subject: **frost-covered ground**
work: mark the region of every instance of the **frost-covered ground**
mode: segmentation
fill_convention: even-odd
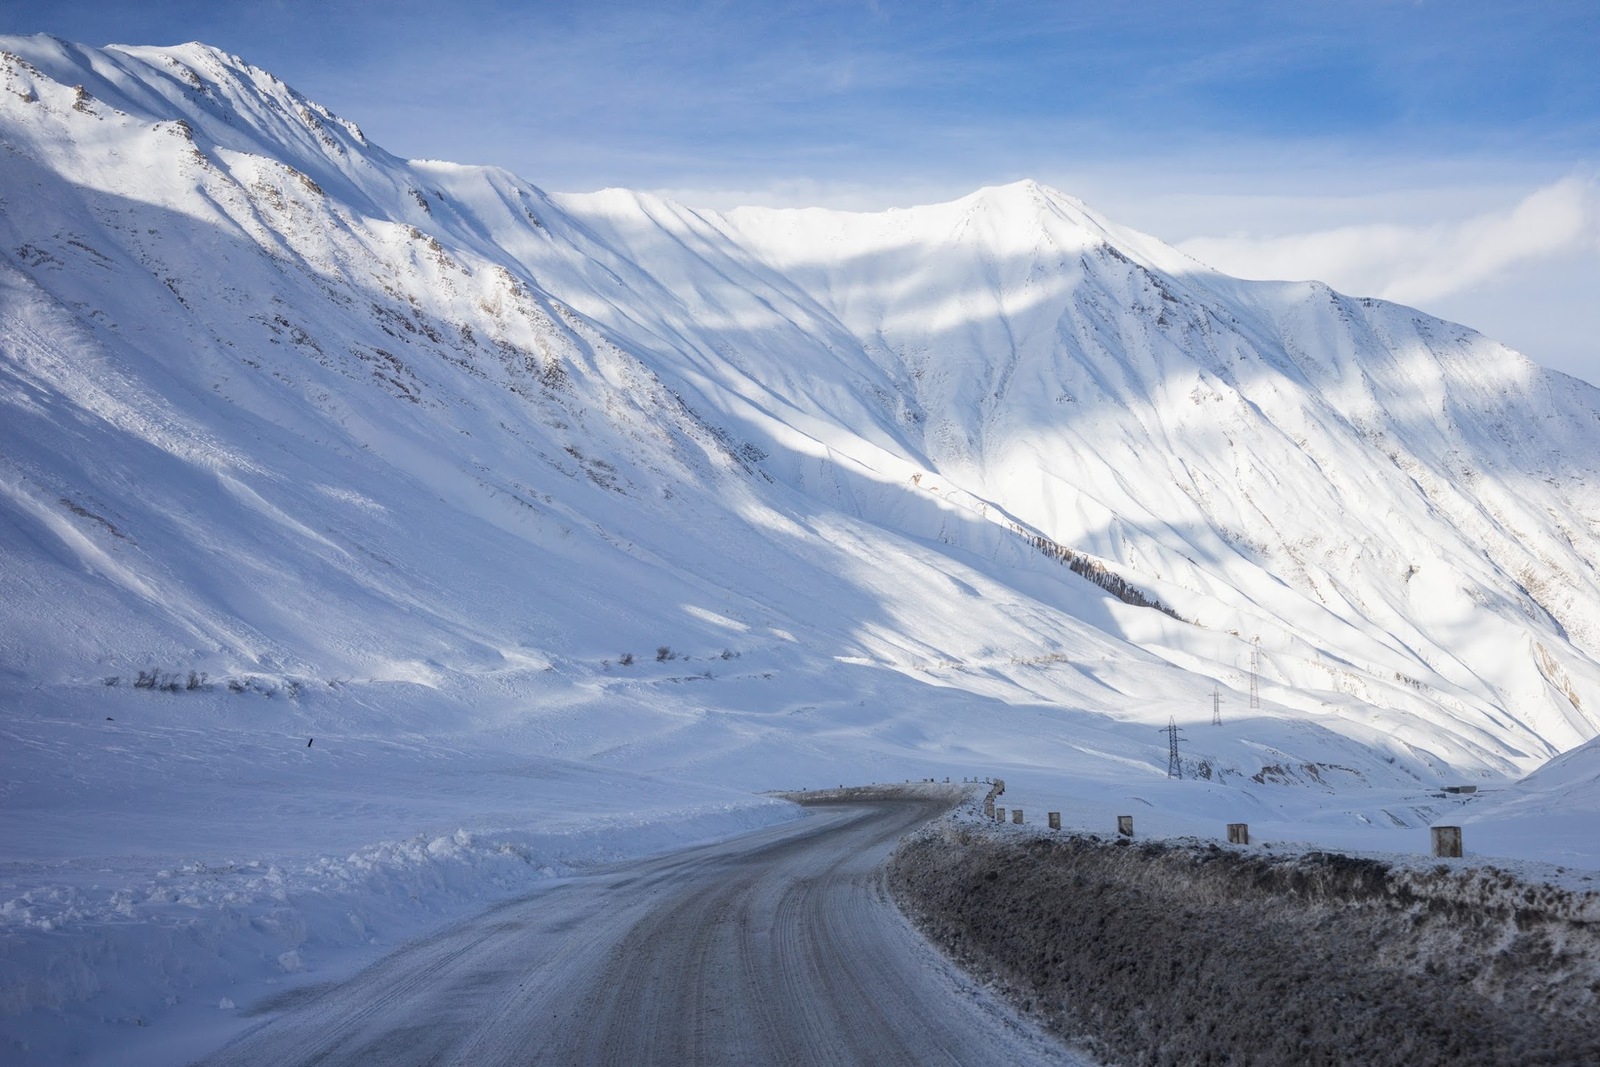
[[[1239,820],[1267,839],[1421,852],[1430,822],[1463,822],[1469,852],[1600,869],[1600,526],[1600,394],[1461,327],[1315,285],[1236,282],[1032,182],[882,215],[746,210],[716,215],[621,190],[554,196],[498,170],[399,159],[268,73],[205,46],[92,49],[44,37],[0,41],[0,764],[4,1033],[12,1042],[114,1032],[261,995],[263,981],[313,981],[458,909],[597,856],[631,854],[788,816],[759,790],[926,777],[1004,776],[1026,810],[1081,810],[1092,824],[1131,811],[1150,832],[1210,835]],[[1168,718],[1183,725],[1183,781],[1166,778]]]
[[[953,816],[912,839],[892,863],[891,883],[931,937],[1065,1035],[1084,1037],[1103,1053],[1174,1063],[1223,1054],[1243,1062],[1274,1063],[1290,1055],[1381,1063],[1589,1063],[1596,1053],[1592,1027],[1600,970],[1600,878],[1584,840],[1561,833],[1592,813],[1586,794],[1568,791],[1573,819],[1557,828],[1521,826],[1529,840],[1511,847],[1501,801],[1466,833],[1493,827],[1489,848],[1455,860],[1425,856],[1400,834],[1385,851],[1368,834],[1347,837],[1369,847],[1328,852],[1330,833],[1293,822],[1268,824],[1297,836],[1267,840],[1252,822],[1248,847],[1221,843],[1221,835],[1196,819],[1192,837],[1170,820],[1137,818],[1131,840],[1116,834],[1102,797],[1053,797],[1063,827],[1046,829],[1040,792],[1020,792],[1008,779],[990,817],[975,792]],[[1553,787],[1568,756],[1512,790],[1525,795]],[[1547,861],[1561,853],[1582,857],[1577,867]],[[1017,806],[1026,814],[1022,826],[1010,820]]]
[[[1186,838],[1123,837],[1074,831],[1066,811],[1061,832],[986,820],[974,807],[905,841],[889,865],[889,885],[926,934],[1061,1036],[1082,1040],[1108,1060],[1166,1064],[1191,1062],[1421,1064],[1593,1063],[1600,1046],[1591,1024],[1600,994],[1600,889],[1593,877],[1557,872],[1570,886],[1552,886],[1530,865],[1428,860],[1371,853],[1358,856],[1264,842],[1243,846]]]

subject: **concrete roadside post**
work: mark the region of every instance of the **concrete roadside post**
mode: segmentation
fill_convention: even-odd
[[[1061,817],[1059,812],[1049,812],[1047,815],[1049,829],[1054,830],[1061,830]]]
[[[1460,826],[1434,826],[1431,830],[1433,856],[1444,858],[1459,858],[1463,856],[1462,831]]]
[[[1229,844],[1244,845],[1249,845],[1248,825],[1244,823],[1228,823],[1227,828],[1227,839]]]
[[[1133,816],[1129,815],[1119,815],[1117,818],[1117,831],[1120,836],[1132,837],[1134,832],[1133,827]]]
[[[1012,811],[1012,820],[1014,824],[1022,824],[1024,821],[1023,810],[1019,808]]]

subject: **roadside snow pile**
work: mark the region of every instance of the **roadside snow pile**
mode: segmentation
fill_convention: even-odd
[[[87,924],[114,924],[125,921],[179,924],[192,930],[196,917],[211,913],[234,917],[216,920],[223,926],[266,909],[278,917],[266,922],[250,917],[247,924],[274,932],[298,946],[321,939],[331,944],[368,943],[373,927],[362,915],[382,922],[396,910],[440,911],[454,901],[490,900],[527,887],[530,883],[592,865],[625,859],[780,822],[790,813],[782,806],[730,806],[644,813],[634,823],[617,816],[595,819],[592,825],[557,833],[517,832],[483,835],[459,829],[450,834],[376,843],[344,856],[322,856],[302,865],[281,865],[257,860],[220,863],[193,862],[163,869],[141,885],[106,890],[65,885],[37,887],[0,902],[0,927],[12,935],[70,933]],[[337,902],[345,918],[326,931],[305,919],[285,920],[284,907],[292,902],[296,911],[318,908],[315,901]],[[0,1010],[12,1009],[31,999],[9,986],[0,986]],[[13,963],[23,954],[7,953]]]
[[[1423,868],[1317,851],[1284,854],[1189,841],[1132,843],[1080,834],[1042,835],[956,819],[934,825],[903,844],[890,863],[889,883],[901,905],[933,940],[1067,1038],[1089,1042],[1106,1059],[1140,1064],[1342,1062],[1384,1065],[1600,1062],[1600,1039],[1591,1026],[1600,1005],[1600,892],[1526,883],[1504,870],[1437,863]]]

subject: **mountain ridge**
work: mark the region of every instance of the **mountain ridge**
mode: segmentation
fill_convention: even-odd
[[[50,207],[8,212],[9,337],[35,312],[34,341],[11,340],[12,398],[43,388],[75,412],[117,408],[110,422],[182,469],[194,508],[212,477],[240,530],[265,515],[281,534],[261,571],[309,602],[327,586],[297,578],[314,558],[357,605],[374,597],[392,617],[460,598],[445,581],[423,597],[361,554],[397,512],[426,529],[426,498],[459,512],[443,541],[489,539],[507,571],[524,546],[606,572],[624,589],[640,564],[704,577],[706,562],[661,531],[684,521],[740,530],[729,553],[758,575],[774,529],[808,569],[834,552],[803,543],[846,522],[869,559],[881,534],[915,574],[979,559],[1017,599],[983,609],[996,641],[956,635],[942,606],[895,596],[856,574],[835,592],[878,618],[864,648],[851,628],[821,623],[840,656],[908,665],[1074,655],[1089,629],[1195,675],[1185,688],[1245,690],[1249,637],[1261,634],[1275,688],[1305,711],[1338,693],[1398,715],[1410,744],[1432,745],[1441,726],[1467,766],[1505,773],[1593,737],[1598,724],[1580,697],[1598,681],[1593,468],[1597,396],[1468,331],[1391,304],[1339,296],[1320,284],[1233,281],[1032,181],[978,191],[956,202],[875,214],[744,208],[718,214],[627,191],[549,195],[501,170],[397,158],[267,73],[209,47],[87,49],[35,37],[7,40],[7,189],[49,189]],[[290,612],[229,592],[221,571],[200,583],[174,559],[120,566],[125,600],[112,614],[143,633],[160,575],[198,590],[176,632],[212,637],[275,617],[269,658],[309,677],[391,659],[382,638],[305,641]],[[14,469],[8,506],[92,553],[101,569],[133,543],[206,544],[204,527],[155,522],[141,539],[132,500],[88,467],[63,443],[35,466],[55,488],[22,490]],[[1033,575],[1070,557],[1186,620],[1133,614]],[[599,634],[640,612],[594,584],[545,573],[525,585],[590,614],[575,630]],[[491,662],[505,654],[509,606],[487,630],[456,606],[436,620]],[[758,582],[740,579],[731,600],[780,631],[829,611],[763,607]],[[135,662],[81,624],[79,676]],[[533,642],[540,663],[579,652],[556,610]],[[217,670],[258,669],[257,637],[237,636],[221,654]],[[36,608],[13,616],[6,642],[37,667],[48,658],[25,633]],[[237,417],[293,465],[265,461],[223,427]],[[1327,530],[1326,518],[1373,506],[1386,525]],[[209,397],[178,410],[162,402],[205,380]],[[366,491],[374,476],[410,485],[403,501]],[[1055,620],[1042,643],[1017,622],[1040,610]],[[108,277],[139,297],[98,306]],[[92,375],[70,366],[90,351],[103,357]],[[1052,682],[1035,696],[1076,702]],[[647,612],[665,634],[674,612]]]

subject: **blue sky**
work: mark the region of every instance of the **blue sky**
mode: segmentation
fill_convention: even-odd
[[[1544,363],[1600,381],[1600,232],[1600,3],[1349,0],[1289,2],[1100,2],[562,3],[265,0],[257,4],[0,0],[0,31],[53,33],[88,43],[175,43],[196,38],[240,54],[361,125],[372,138],[398,154],[504,165],[546,189],[577,190],[616,185],[653,189],[710,207],[754,202],[871,208],[951,198],[980,186],[1032,176],[1240,274],[1323,277],[1342,289],[1397,298],[1486,330]]]

